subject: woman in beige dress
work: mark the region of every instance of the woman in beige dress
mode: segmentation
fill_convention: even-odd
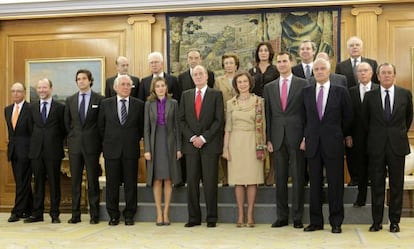
[[[232,84],[235,74],[239,67],[240,62],[239,58],[236,54],[232,53],[227,53],[222,56],[222,67],[226,73],[224,75],[217,78],[214,85],[214,88],[221,91],[223,96],[223,103],[225,103],[233,97],[235,96],[235,91]],[[228,177],[227,160],[221,157],[220,164],[222,169],[219,173],[219,178],[223,178],[222,179],[223,186],[228,186]],[[224,105],[224,113],[226,113],[226,105]]]
[[[237,95],[227,102],[227,109],[223,153],[223,157],[228,160],[229,178],[229,184],[235,184],[235,193],[238,209],[238,214],[237,227],[241,227],[245,225],[244,205],[246,192],[247,192],[247,202],[248,206],[247,215],[247,224],[250,228],[255,226],[254,215],[254,206],[257,189],[257,185],[264,183],[263,170],[263,161],[256,158],[256,141],[258,134],[256,133],[257,123],[257,111],[260,107],[262,111],[262,123],[265,124],[264,113],[264,102],[262,98],[251,93],[254,86],[254,80],[247,72],[243,72],[236,75],[233,81],[233,86]],[[262,127],[260,135],[263,141],[266,141],[264,131],[264,127]]]

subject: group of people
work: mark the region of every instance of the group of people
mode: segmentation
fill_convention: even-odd
[[[19,82],[12,85],[13,104],[4,109],[9,133],[9,154],[16,182],[16,200],[9,223],[24,218],[26,223],[43,221],[45,181],[49,181],[51,202],[50,215],[53,223],[59,223],[60,183],[60,164],[63,157],[63,140],[67,134],[70,167],[72,178],[72,216],[68,223],[81,222],[80,201],[82,173],[86,166],[91,225],[99,222],[99,158],[101,151],[105,160],[107,210],[110,217],[109,225],[118,225],[121,217],[119,209],[119,187],[123,182],[126,204],[123,214],[125,225],[133,225],[137,206],[137,177],[140,139],[144,139],[144,156],[147,168],[147,185],[152,186],[156,208],[156,225],[170,225],[169,210],[173,186],[187,182],[188,220],[184,227],[201,226],[200,191],[200,180],[203,185],[206,208],[207,227],[215,227],[218,219],[217,201],[218,165],[223,168],[224,184],[234,185],[238,210],[237,227],[255,227],[254,207],[258,184],[264,183],[266,179],[263,171],[266,154],[270,153],[271,177],[276,184],[277,218],[272,227],[287,226],[290,218],[288,200],[288,178],[292,178],[292,219],[294,228],[303,228],[305,232],[322,230],[324,226],[322,211],[322,189],[325,171],[328,187],[329,221],[332,233],[340,233],[344,215],[344,159],[345,151],[352,184],[358,184],[358,197],[354,204],[355,208],[365,206],[368,181],[371,180],[373,223],[369,231],[379,231],[382,227],[385,186],[385,179],[388,171],[390,186],[390,232],[398,232],[402,206],[405,155],[410,152],[407,133],[413,118],[412,96],[409,91],[395,85],[396,70],[394,64],[384,63],[378,66],[375,60],[361,57],[363,42],[357,37],[352,37],[346,42],[350,58],[338,64],[335,73],[331,73],[330,57],[325,53],[316,54],[316,45],[310,40],[303,41],[298,49],[301,60],[296,66],[291,53],[283,51],[276,54],[269,42],[260,42],[255,53],[256,66],[247,72],[239,70],[239,57],[233,53],[227,53],[221,57],[224,75],[214,79],[214,73],[201,66],[201,52],[193,48],[187,52],[189,69],[176,77],[163,71],[163,55],[155,51],[148,56],[151,75],[140,80],[128,74],[128,59],[121,56],[116,59],[117,75],[106,80],[105,98],[91,90],[93,78],[89,70],[82,69],[77,72],[76,81],[79,91],[66,100],[66,106],[51,99],[52,83],[49,79],[40,79],[36,87],[40,101],[29,105],[25,100],[25,86]],[[310,224],[304,228],[302,220],[304,205],[304,185],[310,180]],[[33,195],[30,184],[33,173],[35,179]],[[247,213],[243,210],[247,196]]]

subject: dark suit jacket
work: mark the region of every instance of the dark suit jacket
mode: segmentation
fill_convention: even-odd
[[[165,114],[167,137],[168,155],[154,155],[155,149],[157,118],[157,101],[146,101],[145,106],[144,138],[144,152],[151,152],[152,160],[147,161],[147,184],[152,185],[153,181],[154,157],[168,157],[169,167],[173,183],[177,184],[181,182],[181,168],[179,162],[176,157],[177,151],[181,151],[181,133],[179,119],[179,109],[178,102],[173,99],[167,99],[165,109]]]
[[[322,120],[319,120],[316,104],[316,85],[307,86],[303,91],[304,95],[304,102],[306,113],[305,140],[306,148],[305,153],[306,157],[313,158],[318,150],[329,158],[334,158],[343,157],[344,153],[344,137],[350,135],[350,126],[353,118],[351,100],[347,89],[336,85],[331,82],[324,114]]]
[[[102,100],[101,103],[98,119],[98,125],[103,142],[103,154],[106,159],[117,159],[121,158],[138,160],[140,153],[139,142],[142,137],[144,121],[144,103],[139,99],[132,97],[129,98],[129,107],[127,119],[125,124],[121,125],[118,115],[117,102],[117,97],[115,96]]]
[[[19,158],[28,158],[29,149],[30,145],[30,139],[33,127],[31,115],[31,108],[29,103],[24,102],[21,109],[16,125],[15,129],[13,129],[12,124],[12,116],[14,104],[7,106],[4,110],[5,118],[8,130],[8,152],[7,154],[9,162],[13,157],[13,155]]]
[[[196,90],[194,89],[187,90],[183,92],[180,105],[180,126],[182,133],[182,149],[185,154],[191,153],[195,153],[199,150],[189,142],[191,137],[195,135],[199,136],[201,135],[207,140],[201,150],[206,153],[215,153],[219,154],[222,153],[223,141],[224,109],[222,93],[219,91],[208,87],[203,99],[199,119],[197,120],[194,106]]]
[[[190,74],[190,69],[187,70],[178,75],[178,86],[179,92],[178,91],[179,100],[178,98],[179,102],[181,97],[182,92],[183,92],[186,90],[195,88],[194,82]],[[213,88],[214,86],[215,80],[215,76],[213,72],[208,70],[207,69],[208,75],[208,84],[207,82],[208,87]]]
[[[266,121],[266,133],[267,140],[272,142],[274,150],[278,150],[282,144],[283,140],[286,139],[288,144],[293,148],[298,149],[303,137],[304,123],[304,119],[303,92],[303,88],[307,86],[308,82],[304,79],[294,76],[293,75],[289,91],[287,103],[285,112],[282,111],[280,96],[280,91],[279,84],[280,78],[265,85],[264,90]]]
[[[413,118],[413,114],[412,95],[410,91],[395,85],[394,102],[390,121],[386,121],[382,105],[381,94],[381,90],[380,88],[367,92],[364,97],[362,114],[365,127],[368,131],[367,144],[367,151],[370,156],[375,156],[384,153],[386,143],[390,144],[393,151],[396,155],[403,156],[409,154],[410,152],[409,142],[407,134]]]
[[[71,153],[81,153],[83,152],[87,154],[98,154],[102,151],[102,147],[101,140],[97,123],[100,103],[103,98],[104,97],[92,91],[91,94],[86,116],[85,124],[82,124],[79,115],[78,98],[79,94],[78,92],[71,96],[67,98],[66,102],[64,119],[65,117],[65,126],[68,133],[67,140],[69,151]]]
[[[348,58],[349,59],[343,61],[336,65],[335,73],[345,75],[347,79],[347,84],[348,88],[349,88],[358,84],[355,80],[355,77],[353,72],[351,60]],[[378,66],[376,61],[372,59],[361,57],[361,62],[366,62],[370,64],[373,70],[373,75],[371,81],[374,83],[379,83],[376,73],[377,68]]]
[[[293,67],[292,66],[292,71],[293,75],[294,75],[301,78],[305,79],[306,77],[305,78],[305,73],[303,69],[302,63],[298,63],[298,64]],[[313,72],[311,69],[311,77],[313,76]]]
[[[149,76],[142,79],[139,91],[138,98],[145,102],[150,94],[151,82],[153,78],[152,74]],[[164,77],[166,80],[168,87],[168,92],[173,95],[171,96],[175,99],[179,99],[179,94],[177,78],[164,72]]]
[[[52,99],[50,110],[47,119],[46,123],[43,123],[40,111],[40,100],[32,104],[32,108],[33,130],[31,140],[29,155],[29,159],[37,159],[42,156],[46,159],[55,160],[61,160],[64,156],[63,143],[66,133],[64,122],[64,112],[65,106],[62,104]]]
[[[332,73],[330,73],[329,78],[330,82],[333,84],[344,87],[344,88],[348,89],[347,82],[347,80],[345,76],[340,74]],[[316,81],[314,77],[312,76],[313,77],[309,78],[309,84],[311,85],[315,85],[316,83]]]
[[[113,90],[114,81],[117,77],[117,75],[110,78],[106,79],[105,96],[106,98],[110,97],[115,96],[117,95],[114,89]],[[135,77],[136,76],[129,75],[133,83],[131,91],[131,96],[136,97],[138,97],[139,91],[140,82],[139,78]]]
[[[366,149],[366,141],[367,133],[364,127],[363,121],[362,108],[362,104],[360,94],[359,84],[354,86],[349,89],[351,99],[353,108],[353,120],[351,128],[351,133],[353,141],[353,149],[365,151]],[[373,83],[371,85],[371,90],[377,89],[380,85]]]

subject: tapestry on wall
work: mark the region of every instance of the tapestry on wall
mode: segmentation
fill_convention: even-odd
[[[317,46],[317,52],[326,52],[336,61],[339,50],[339,44],[338,40],[340,20],[340,8],[334,8],[281,9],[244,12],[204,13],[178,13],[167,15],[167,33],[168,45],[167,49],[169,72],[177,74],[187,69],[187,50],[194,47],[201,51],[204,65],[218,75],[224,74],[221,67],[221,56],[227,52],[235,52],[240,58],[240,70],[247,70],[255,65],[254,55],[257,44],[262,41],[270,41],[276,53],[280,51],[290,51],[299,63],[298,48],[302,40],[313,40]]]

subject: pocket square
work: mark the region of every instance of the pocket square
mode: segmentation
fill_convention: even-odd
[[[98,105],[92,105],[92,108],[98,108]]]

